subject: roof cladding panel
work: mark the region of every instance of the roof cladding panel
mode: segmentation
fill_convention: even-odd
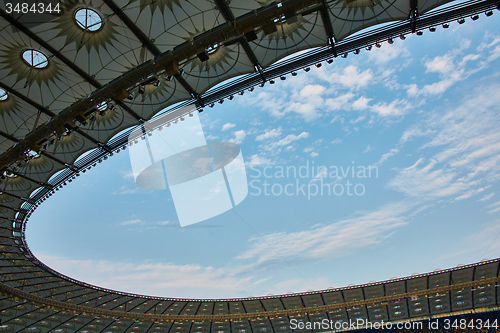
[[[30,100],[50,110],[56,114],[77,100],[92,92],[94,89],[87,81],[75,72],[65,63],[50,52],[42,45],[31,39],[25,34],[19,31],[15,32],[10,28],[4,28],[1,32],[3,37],[0,41],[0,72],[1,82],[5,85],[10,87]],[[28,50],[34,50],[42,53],[46,60],[42,63],[36,64],[46,67],[40,68],[33,68],[23,59],[23,55]],[[0,24],[7,24],[6,20],[0,20]]]
[[[404,299],[400,300],[396,300],[392,302],[390,302],[387,306],[390,320],[396,320],[408,318],[408,305],[407,300]]]
[[[334,35],[337,41],[339,41],[356,32],[365,28],[378,24],[391,21],[402,20],[408,18],[410,11],[410,2],[407,0],[331,0],[327,2],[329,9],[329,13],[333,28]]]
[[[404,281],[397,281],[399,282],[394,282],[386,284],[385,287],[385,291],[387,295],[393,295],[402,294],[406,292],[406,288],[405,283]]]
[[[142,44],[133,33],[108,6],[101,1],[95,0],[79,0],[77,1],[67,1],[67,5],[60,4],[63,10],[55,19],[50,22],[33,27],[32,31],[66,58],[102,85],[106,83],[139,64]],[[89,8],[96,12],[102,24],[95,32],[82,28],[75,19],[75,12],[82,8]]]
[[[57,172],[67,167],[66,166],[57,162],[45,155],[41,155],[32,159],[21,168],[19,172],[33,180],[45,183]]]
[[[18,139],[24,138],[28,134],[34,130],[37,126],[44,123],[51,118],[50,116],[40,112],[38,109],[14,95],[9,93],[8,99],[0,103],[0,131]],[[11,141],[10,146],[13,144]]]
[[[188,84],[199,94],[203,93],[212,87],[219,83],[239,75],[254,72],[254,67],[240,44],[235,44],[230,46],[218,46],[215,51],[209,53],[209,59],[202,62],[197,56],[191,59],[182,67],[185,72],[185,78]]]
[[[178,102],[190,99],[191,97],[190,93],[180,84],[174,79],[169,80],[169,78],[164,76],[157,76],[158,83],[155,85],[155,81],[141,86],[144,92],[140,92],[138,88],[131,91],[130,97],[133,100],[125,99],[122,103],[127,106],[144,119],[149,119],[157,113],[165,108]],[[145,82],[150,80],[146,79]]]
[[[95,121],[90,122],[85,126],[80,128],[80,130],[99,142],[106,142],[116,134],[125,129],[134,126],[137,120],[119,106],[113,105],[113,107],[109,106],[104,112],[106,112],[102,116],[98,113],[95,114]]]
[[[169,50],[201,33],[211,29],[225,22],[217,7],[213,1],[200,0],[198,1],[176,0],[160,0],[154,1],[136,0],[130,2],[122,8],[123,12],[132,20],[147,37],[155,43],[162,52]]]
[[[235,17],[238,17],[273,2],[273,0],[231,0],[228,4],[232,12]]]
[[[61,139],[56,141],[55,145],[49,146],[46,152],[51,155],[60,160],[68,164],[72,164],[81,154],[91,149],[95,148],[95,144],[91,141],[86,138],[81,134],[77,132],[71,132],[70,134],[64,135]]]
[[[316,47],[327,45],[328,41],[326,33],[320,13],[317,11],[304,16],[297,15],[297,21],[289,25],[284,17],[275,18],[277,31],[267,35],[262,31],[257,34],[257,39],[249,43],[251,48],[259,62],[264,68],[284,57],[290,55],[299,51]]]

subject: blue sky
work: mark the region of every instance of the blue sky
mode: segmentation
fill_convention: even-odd
[[[229,141],[241,146],[250,188],[247,198],[232,210],[197,224],[181,228],[169,190],[144,190],[135,185],[127,150],[112,157],[55,194],[33,214],[27,227],[28,244],[36,256],[51,267],[76,279],[117,290],[163,296],[201,298],[241,297],[294,292],[364,283],[431,271],[498,257],[500,253],[500,153],[500,33],[495,15],[462,25],[454,23],[448,28],[413,36],[341,59],[300,74],[244,94],[199,114],[208,141]],[[282,167],[324,166],[329,170],[374,167],[378,174],[363,178],[347,174],[338,179],[325,172],[305,177],[281,177],[275,174]],[[358,186],[358,194],[308,196],[296,191],[297,184],[312,187],[324,183],[340,184],[346,190],[346,181]],[[277,191],[289,184],[293,195],[264,195],[264,180]]]

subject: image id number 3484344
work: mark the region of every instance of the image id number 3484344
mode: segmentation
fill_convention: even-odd
[[[56,13],[60,13],[61,10],[59,2],[54,5],[49,2],[48,3],[42,2],[26,3],[28,2],[8,2],[4,5],[6,5],[6,12],[9,14],[14,13],[21,14],[25,14],[29,13],[36,14],[36,13],[40,14],[49,13],[49,14]]]

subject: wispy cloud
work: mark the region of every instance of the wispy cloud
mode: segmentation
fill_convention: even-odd
[[[404,226],[407,222],[405,215],[412,206],[408,204],[401,202],[385,206],[378,210],[323,226],[317,226],[309,230],[298,232],[283,232],[269,234],[252,240],[251,247],[238,258],[241,259],[251,259],[261,263],[277,259],[288,258],[301,259],[342,257],[360,249],[380,244],[400,227]]]
[[[223,268],[205,267],[195,264],[180,265],[171,263],[153,263],[135,264],[131,263],[100,260],[78,260],[55,256],[43,255],[36,255],[45,263],[56,270],[79,280],[110,289],[150,295],[174,297],[224,297],[247,296],[257,284],[264,282],[266,278],[255,279],[251,274],[244,277],[238,276],[240,270],[236,268]]]
[[[231,123],[227,123],[223,125],[221,130],[224,131],[228,130],[236,126],[235,124]]]
[[[139,224],[141,225],[145,223],[142,220],[138,219],[131,219],[117,224],[123,226],[135,225]]]
[[[500,120],[498,116],[500,101],[500,84],[496,83],[478,87],[446,112],[432,113],[418,128],[413,128],[411,133],[406,133],[400,142],[400,146],[387,154],[394,154],[398,152],[402,142],[410,138],[425,135],[426,141],[419,149],[434,152],[426,158],[421,157],[411,166],[397,170],[397,175],[388,183],[389,187],[413,197],[420,197],[425,200],[457,195],[457,200],[465,199],[482,192],[493,182],[500,179],[500,134],[498,130]],[[435,65],[440,68],[446,65]]]

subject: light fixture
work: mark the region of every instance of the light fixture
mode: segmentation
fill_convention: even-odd
[[[215,103],[211,103],[209,107],[213,108],[215,105]]]
[[[327,62],[329,64],[333,63],[333,59],[328,59]]]
[[[422,31],[418,31],[417,30],[416,35],[421,36],[423,35],[423,32]]]
[[[407,37],[403,34],[401,34],[400,37],[401,40],[405,40],[406,38]]]
[[[282,80],[286,80],[286,77],[285,76],[281,76],[280,79]]]
[[[470,18],[474,21],[478,20],[479,19],[479,15],[475,14],[477,15],[475,15]]]
[[[488,17],[493,15],[493,12],[491,11],[487,11],[489,12],[485,12],[485,15]]]
[[[431,32],[435,32],[436,30],[436,28],[434,27],[430,27],[429,30]]]
[[[441,26],[444,26],[442,27],[446,29],[449,28],[449,24],[447,23],[445,23]]]
[[[305,72],[309,72],[310,71],[310,67],[306,67],[304,70]]]
[[[254,90],[254,87],[252,87],[248,90],[251,92],[255,91]]]
[[[193,113],[189,113],[189,117],[193,117]]]
[[[181,117],[180,120],[183,121],[186,119],[183,117]]]
[[[368,51],[370,51],[372,49],[372,45],[369,45],[364,48]]]
[[[230,95],[228,99],[231,100],[233,100],[234,96],[232,95]]]
[[[323,65],[321,63],[317,63],[315,66],[318,68],[319,68]]]
[[[460,24],[461,24],[465,23],[465,19],[463,18],[459,19],[457,22]]]
[[[297,77],[297,73],[296,72],[292,72],[291,75],[295,77],[296,75]]]
[[[220,104],[221,104],[225,101],[222,99],[218,101],[219,103]]]
[[[361,52],[359,51],[361,50],[357,49],[356,50],[352,52],[356,55],[357,55]]]
[[[244,90],[243,90],[238,93],[241,97],[244,93]]]
[[[389,38],[388,41],[389,44],[393,44],[394,42],[395,41],[391,38]]]
[[[347,53],[343,53],[345,54],[342,54],[342,58],[347,58],[348,54]]]
[[[276,82],[274,80],[270,80],[270,84],[274,84]]]
[[[376,43],[375,45],[377,48],[381,48],[381,44],[380,43]]]
[[[205,50],[202,51],[197,54],[198,59],[202,62],[204,62],[210,59],[208,52]]]

